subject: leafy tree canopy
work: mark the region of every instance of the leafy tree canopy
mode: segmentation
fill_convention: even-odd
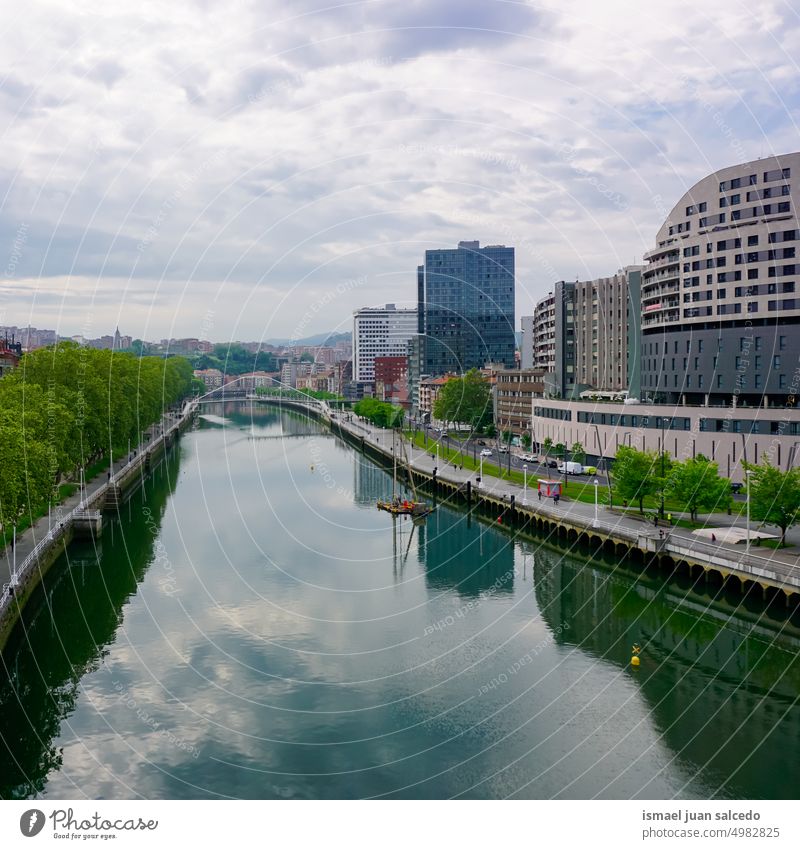
[[[490,385],[477,369],[472,369],[462,377],[449,380],[441,387],[434,405],[434,416],[441,421],[467,424],[476,430],[491,423],[493,415]]]
[[[760,465],[744,462],[743,467],[750,472],[749,485],[750,515],[755,520],[778,527],[781,531],[781,543],[784,544],[787,529],[797,523],[800,516],[800,469],[792,468],[783,472],[769,463],[768,455],[764,454]]]

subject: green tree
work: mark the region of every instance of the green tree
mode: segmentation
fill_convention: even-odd
[[[521,442],[523,446],[526,450],[529,450],[531,445],[532,440],[530,433],[526,432],[521,435]]]
[[[363,417],[379,427],[397,427],[401,425],[403,420],[403,409],[386,402],[382,402],[375,398],[365,398],[353,405],[353,410],[356,415]]]
[[[663,462],[665,477],[661,476],[662,458],[659,453],[652,451],[642,451],[626,446],[619,446],[613,466],[615,493],[626,501],[638,503],[640,512],[644,512],[643,503],[645,498],[658,495],[663,491],[665,478],[671,465],[666,454]]]
[[[731,502],[730,480],[719,476],[718,465],[701,454],[696,457],[685,461],[672,463],[670,472],[665,483],[666,494],[681,503],[685,510],[689,510],[692,520],[697,520],[698,510],[709,511],[727,509]]]
[[[583,465],[586,460],[586,453],[581,441],[576,441],[572,446],[570,450],[570,454],[573,461]]]
[[[488,382],[476,369],[472,369],[462,377],[448,380],[440,389],[433,409],[434,417],[446,423],[452,422],[470,425],[475,431],[491,422],[492,413],[491,388]]]
[[[748,497],[750,501],[750,515],[757,521],[776,526],[781,530],[781,545],[785,544],[786,529],[798,523],[800,513],[800,468],[791,468],[784,473],[769,463],[768,455],[764,453],[761,466],[743,462],[744,468],[750,472]]]

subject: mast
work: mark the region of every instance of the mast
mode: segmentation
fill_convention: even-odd
[[[393,483],[392,498],[394,502],[396,495],[397,466],[397,461],[395,441],[395,431],[393,427],[392,431],[393,437],[392,445],[393,463]]]

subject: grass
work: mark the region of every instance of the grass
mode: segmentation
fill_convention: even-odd
[[[760,543],[761,547],[766,547],[772,549],[782,549],[794,547],[793,543],[787,543],[781,544],[780,539],[762,539]],[[751,547],[758,547],[753,545],[751,540]]]

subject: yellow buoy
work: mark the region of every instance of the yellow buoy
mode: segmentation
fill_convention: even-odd
[[[640,665],[640,659],[637,655],[633,655],[631,659],[631,665],[637,667]]]

